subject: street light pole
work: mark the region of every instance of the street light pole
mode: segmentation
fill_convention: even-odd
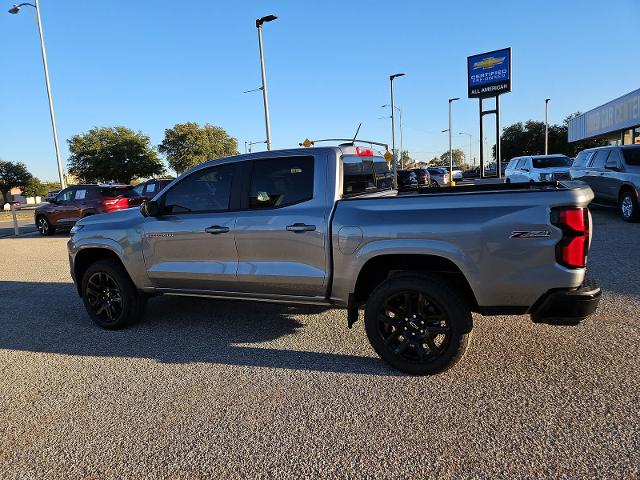
[[[262,87],[265,121],[267,150],[271,150],[270,118],[269,115],[268,100],[266,76],[264,58],[264,54],[262,36],[262,27],[263,23],[272,21],[278,18],[274,15],[269,15],[256,20],[256,27],[258,31],[259,48],[260,56],[261,69]]]
[[[403,130],[402,111],[400,107],[395,106],[392,108],[395,108],[398,112],[399,116],[400,128],[400,152],[401,168],[405,168],[404,167],[402,160],[403,144]],[[381,107],[382,108],[390,107],[392,105],[386,104]],[[383,118],[385,117],[380,117]]]
[[[550,98],[546,98],[545,101],[545,155],[549,154],[548,153],[548,104],[550,100]]]
[[[40,40],[43,65],[50,112],[50,116],[52,127],[56,157],[59,178],[62,189],[66,188],[66,184],[59,145],[55,114],[49,76],[47,59],[40,12],[39,4],[39,0],[34,0],[36,4],[27,3],[23,3],[15,5],[9,10],[9,13],[14,14],[18,14],[22,6],[31,6],[36,10],[36,14]]]
[[[397,175],[397,157],[395,145],[395,114],[394,97],[393,82],[395,78],[400,77],[406,75],[403,73],[398,73],[390,76],[390,86],[391,108],[391,116],[392,138],[393,167],[393,184],[394,188],[398,188]]]
[[[464,132],[459,132],[459,135],[467,135],[469,138],[470,145],[469,148],[469,161],[471,161],[472,151],[472,135],[468,133]],[[474,168],[475,166],[475,161],[473,164]]]
[[[453,181],[453,166],[452,143],[452,103],[460,99],[457,96],[456,98],[450,98],[448,101],[448,109],[449,113],[448,117],[449,125],[448,132],[449,142],[450,164],[450,179],[449,177],[450,182],[450,186],[453,186],[454,182]]]

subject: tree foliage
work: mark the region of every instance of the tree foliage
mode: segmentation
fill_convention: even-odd
[[[463,164],[465,159],[464,152],[460,149],[456,148],[452,149],[453,159],[453,166],[459,166]],[[440,157],[440,165],[450,165],[450,157],[449,150],[445,151]]]
[[[534,155],[543,155],[545,143],[545,123],[540,121],[528,120],[529,121],[516,123],[504,128],[501,135],[502,161],[507,161],[517,156]],[[548,154],[562,154],[573,157],[582,149],[605,145],[606,141],[599,139],[593,139],[575,143],[568,143],[568,120],[581,113],[577,112],[566,118],[562,125],[549,125]],[[495,145],[492,152],[495,160]]]
[[[10,190],[17,187],[24,189],[31,180],[32,176],[27,169],[26,164],[19,162],[12,162],[0,160],[0,192],[5,202],[8,201]]]
[[[133,178],[157,175],[164,173],[164,168],[155,150],[151,145],[149,137],[140,132],[135,132],[125,127],[118,126],[114,127],[96,127],[86,133],[73,136],[68,142],[71,155],[69,159],[69,172],[86,182],[105,182],[112,181],[126,183],[130,183]]]
[[[165,155],[169,164],[177,173],[181,173],[191,167],[212,159],[238,154],[237,140],[229,135],[223,128],[206,123],[203,127],[193,121],[181,124],[177,124],[170,128],[165,130],[165,136],[163,142],[159,145],[158,150]]]

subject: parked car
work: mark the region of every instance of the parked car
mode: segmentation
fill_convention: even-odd
[[[578,322],[593,313],[599,301],[600,290],[594,283],[585,281],[591,219],[587,206],[594,194],[581,182],[552,185],[468,185],[444,193],[434,190],[418,195],[400,195],[375,181],[374,164],[385,165],[382,155],[367,156],[355,146],[341,146],[262,152],[218,159],[193,167],[152,200],[135,209],[84,218],[73,227],[68,246],[71,274],[90,317],[102,328],[117,329],[141,318],[147,298],[163,293],[272,302],[313,304],[346,309],[348,327],[358,320],[362,308],[366,332],[375,351],[393,367],[411,374],[431,374],[447,369],[461,358],[471,338],[472,311],[487,315],[530,314],[535,322]],[[361,182],[365,172],[374,186]]]
[[[449,174],[448,170],[440,167],[429,167],[428,170],[429,174],[432,181],[432,186],[450,186]]]
[[[11,200],[7,202],[7,203],[15,209],[20,209],[22,205],[22,202],[18,200]]]
[[[510,160],[505,170],[506,183],[519,182],[538,182],[568,180],[570,179],[569,171],[570,159],[566,155],[544,155],[516,157]]]
[[[594,193],[596,202],[618,206],[621,215],[624,220],[630,222],[640,221],[640,211],[638,199],[640,194],[640,145],[626,145],[621,146],[600,147],[581,151],[577,156],[570,170],[571,178],[585,182],[590,186]]]
[[[89,184],[87,185],[75,185],[62,190],[48,203],[40,205],[35,209],[34,218],[37,229],[43,235],[51,235],[59,228],[68,228],[74,225],[79,219],[96,214],[111,212],[138,206],[143,202],[143,198],[135,193],[131,185],[99,185]]]
[[[415,172],[411,170],[398,170],[398,191],[405,191],[418,190],[419,184],[417,176]]]
[[[414,172],[416,176],[418,183],[418,188],[423,188],[438,187],[437,182],[431,179],[428,169],[424,168],[415,168],[409,170]]]
[[[144,182],[139,184],[134,187],[134,191],[139,195],[145,200],[150,200],[166,186],[174,180],[170,178],[164,179],[150,179]]]
[[[56,190],[51,190],[45,195],[44,200],[44,201],[49,202],[54,199],[59,194],[60,190],[61,189],[54,189]]]
[[[462,181],[463,179],[463,174],[462,170],[458,168],[454,168],[452,171],[454,181]]]

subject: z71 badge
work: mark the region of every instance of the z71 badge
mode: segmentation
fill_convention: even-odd
[[[551,234],[551,232],[546,230],[539,231],[515,231],[511,232],[510,238],[548,238]]]

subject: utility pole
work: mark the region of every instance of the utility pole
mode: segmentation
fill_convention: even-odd
[[[545,155],[548,155],[548,104],[550,100],[550,98],[546,98],[545,101]]]
[[[54,143],[59,179],[62,189],[66,188],[66,181],[64,173],[59,145],[55,114],[51,89],[49,76],[48,65],[45,46],[41,18],[39,4],[39,0],[35,0],[35,5],[27,2],[15,5],[8,12],[12,14],[18,14],[22,6],[32,6],[36,11],[36,15],[40,41],[45,80],[46,88],[48,97],[50,116],[52,127]]]
[[[397,189],[398,185],[397,178],[397,154],[395,146],[395,115],[394,96],[394,92],[393,85],[394,79],[406,75],[403,73],[398,73],[390,76],[390,88],[391,110],[391,117],[392,139],[393,166],[393,187]]]
[[[262,87],[265,121],[267,150],[271,150],[271,141],[270,122],[268,102],[267,87],[263,47],[262,34],[262,27],[263,23],[272,21],[277,19],[277,16],[273,15],[269,15],[256,20],[256,27],[258,31],[259,48],[260,56],[261,69]]]
[[[449,142],[450,164],[449,172],[450,174],[450,186],[454,186],[453,175],[453,165],[452,142],[452,103],[460,99],[457,96],[456,98],[450,98],[448,101],[448,107],[449,116],[448,114],[449,125],[448,132]]]

